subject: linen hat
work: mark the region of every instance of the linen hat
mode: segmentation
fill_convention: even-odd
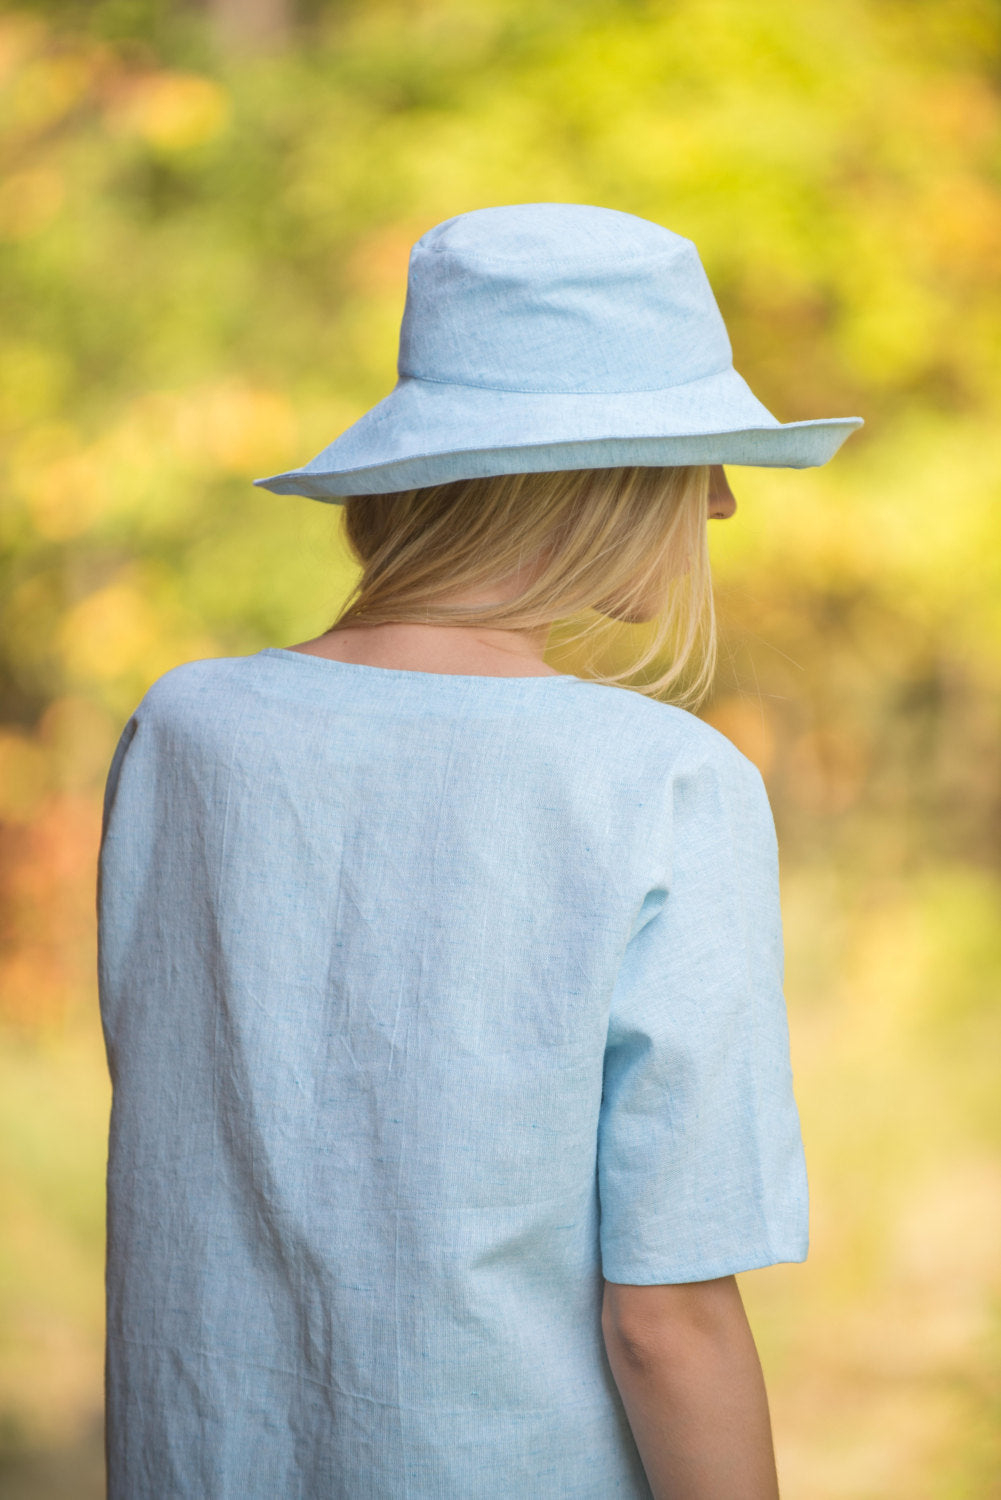
[[[591,468],[725,464],[800,468],[824,464],[863,420],[855,416],[780,423],[734,370],[728,333],[693,242],[655,223],[624,212],[583,204],[535,203],[479,209],[450,218],[422,235],[411,251],[395,389],[309,462],[296,469],[253,481],[268,490],[329,501],[501,474]]]

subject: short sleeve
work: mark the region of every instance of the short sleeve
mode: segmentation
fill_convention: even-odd
[[[648,893],[643,915],[649,914],[627,945],[611,1000],[598,1137],[601,1266],[606,1280],[636,1285],[696,1281],[806,1257],[808,1241],[807,1185],[799,1118],[793,1091],[783,980],[783,957],[775,830],[765,790],[756,768],[728,744],[695,769],[674,776],[672,791],[666,889]]]
[[[134,713],[125,726],[118,740],[107,774],[103,797],[101,834],[102,840],[106,836],[123,763],[138,726],[137,718]]]

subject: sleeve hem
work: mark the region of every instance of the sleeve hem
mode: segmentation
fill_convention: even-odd
[[[786,1250],[770,1251],[726,1258],[717,1262],[709,1262],[696,1266],[690,1263],[651,1269],[648,1265],[642,1266],[625,1263],[603,1263],[602,1270],[604,1280],[618,1284],[631,1285],[655,1285],[678,1284],[717,1279],[778,1264],[801,1264],[807,1259],[808,1247],[804,1245]]]

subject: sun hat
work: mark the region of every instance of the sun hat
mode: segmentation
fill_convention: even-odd
[[[422,235],[411,251],[395,389],[301,468],[253,481],[271,491],[331,501],[501,474],[591,468],[723,464],[801,468],[825,464],[863,419],[852,417],[779,423],[733,368],[730,340],[694,243],[651,221],[624,212],[578,204],[534,203],[479,209],[450,218]]]

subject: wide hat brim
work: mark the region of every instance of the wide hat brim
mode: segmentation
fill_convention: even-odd
[[[393,391],[305,466],[253,481],[269,491],[335,502],[349,496],[395,492],[455,481],[513,473],[635,466],[727,465],[802,468],[824,465],[863,420],[852,417],[779,423],[732,368],[667,389],[606,394],[554,394],[493,389],[401,377]]]

